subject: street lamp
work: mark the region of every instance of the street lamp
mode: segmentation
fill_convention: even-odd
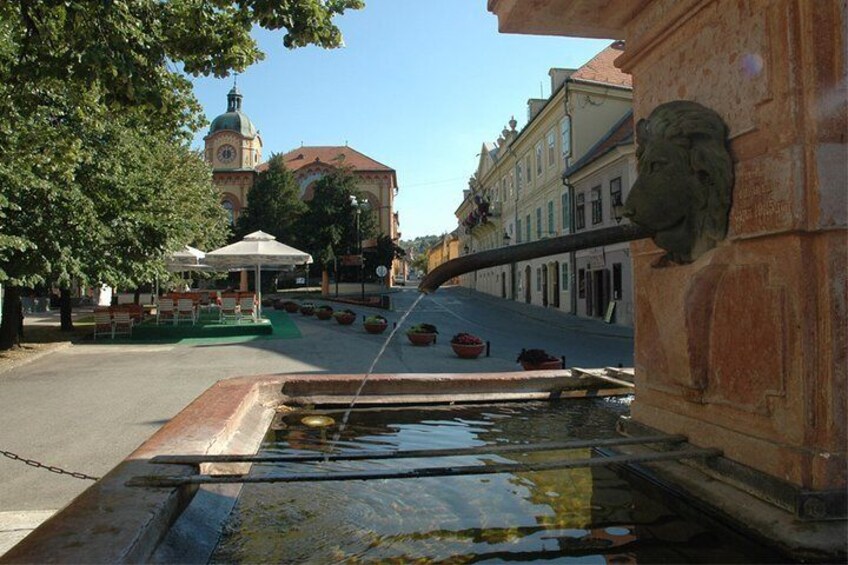
[[[618,224],[621,222],[624,216],[624,206],[620,200],[613,204],[613,212],[614,218]]]
[[[362,247],[362,236],[360,228],[360,222],[361,206],[355,195],[351,195],[350,198],[351,206],[355,209],[356,215],[357,250],[359,254],[360,268],[361,299],[364,303],[365,296],[364,273],[364,259]]]

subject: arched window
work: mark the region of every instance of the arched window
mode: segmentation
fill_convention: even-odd
[[[222,205],[227,214],[228,220],[230,225],[234,225],[235,218],[234,217],[234,207],[233,203],[229,200],[223,200]]]

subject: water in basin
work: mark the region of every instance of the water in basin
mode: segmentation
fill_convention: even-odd
[[[445,562],[450,563],[543,561],[585,563],[685,562],[708,563],[782,561],[779,557],[725,529],[711,529],[672,510],[655,491],[650,493],[610,468],[602,467],[508,474],[392,480],[245,485],[211,560],[215,563],[251,562],[306,563],[361,562]],[[617,417],[628,412],[628,400],[597,400],[425,408],[355,409],[335,451],[418,449],[528,443],[611,437]],[[553,452],[453,457],[449,459],[419,459],[334,462],[315,464],[254,465],[253,475],[296,471],[390,469],[456,464],[539,461],[593,456],[588,449]],[[301,423],[303,413],[291,413],[276,420],[264,443],[261,454],[314,454],[330,448],[332,428],[311,428]],[[341,413],[324,412],[339,421]]]

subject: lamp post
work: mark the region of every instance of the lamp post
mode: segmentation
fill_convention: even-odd
[[[350,199],[352,207],[356,210],[356,215],[357,250],[359,254],[360,264],[361,299],[364,303],[365,294],[364,275],[364,258],[362,250],[362,236],[360,228],[360,222],[361,206],[356,197],[357,196],[351,195]]]

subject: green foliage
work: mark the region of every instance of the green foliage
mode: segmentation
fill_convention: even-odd
[[[336,170],[324,176],[313,184],[313,197],[307,204],[307,211],[301,218],[300,231],[305,239],[305,246],[318,264],[326,264],[338,255],[357,252],[358,238],[356,228],[357,212],[351,201],[351,196],[355,196],[359,202],[364,202],[363,196],[357,189],[357,178],[348,170]],[[359,226],[363,239],[371,238],[377,229],[374,215],[365,211],[359,211]]]
[[[429,269],[429,259],[427,253],[420,253],[415,256],[410,262],[410,266],[420,273],[427,273]]]
[[[408,329],[406,333],[409,334],[423,333],[426,334],[436,334],[438,333],[436,325],[425,323],[420,323],[412,326]]]
[[[442,236],[432,235],[428,235],[426,236],[420,236],[410,240],[401,240],[399,245],[404,249],[415,254],[421,253],[425,253],[429,248],[440,240]]]
[[[404,249],[394,243],[390,236],[386,235],[380,235],[377,239],[377,243],[375,257],[376,265],[383,265],[387,267],[391,266],[395,259],[400,259],[406,256]]]
[[[346,10],[362,8],[362,0],[250,0],[21,0],[0,3],[0,170],[0,280],[13,287],[56,281],[62,286],[77,278],[88,283],[104,282],[129,285],[163,272],[161,257],[187,243],[207,248],[222,242],[227,228],[218,196],[210,181],[210,170],[188,146],[193,134],[206,123],[185,74],[225,76],[263,58],[250,34],[254,24],[269,30],[285,29],[283,43],[290,48],[313,44],[328,48],[340,46],[342,38],[332,19]],[[11,327],[5,317],[0,332],[0,348],[11,346]]]
[[[298,225],[299,218],[306,210],[306,205],[300,198],[300,188],[293,174],[286,166],[282,154],[273,154],[268,162],[268,167],[258,175],[247,196],[247,204],[238,218],[236,232],[238,239],[258,230],[274,235],[279,241],[297,248],[303,242]]]

